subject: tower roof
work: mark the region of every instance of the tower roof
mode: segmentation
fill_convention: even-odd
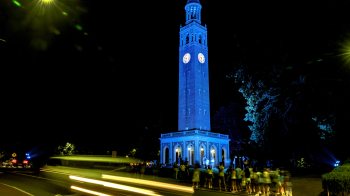
[[[200,5],[200,1],[198,0],[187,0],[187,4],[192,3],[199,3]]]

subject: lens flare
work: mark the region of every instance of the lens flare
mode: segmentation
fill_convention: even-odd
[[[18,1],[14,0],[12,1],[17,7],[21,7],[23,5]]]

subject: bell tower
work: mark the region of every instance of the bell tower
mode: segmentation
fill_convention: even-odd
[[[180,27],[179,36],[179,76],[178,99],[178,131],[161,134],[160,141],[160,163],[164,164],[170,167],[174,164],[179,164],[182,162],[187,162],[191,165],[198,163],[203,166],[210,165],[213,167],[222,162],[227,165],[230,164],[230,156],[229,139],[228,135],[217,133],[211,131],[210,118],[209,85],[208,55],[207,34],[207,27],[202,25],[201,18],[201,10],[202,6],[198,0],[188,0],[185,6],[186,16],[185,26]]]
[[[201,24],[201,9],[202,7],[199,0],[188,0],[185,7],[186,15],[186,25],[180,28],[179,53],[179,70],[178,119],[178,131],[193,130],[195,129],[200,130],[210,131],[210,113],[209,90],[208,59],[207,34],[207,28]]]

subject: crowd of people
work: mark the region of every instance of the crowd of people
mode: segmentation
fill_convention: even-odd
[[[220,163],[217,167],[213,168],[209,165],[205,166],[202,169],[199,164],[195,164],[192,172],[192,184],[195,189],[200,188],[215,189],[219,191],[226,191],[234,193],[239,192],[245,192],[249,195],[292,195],[291,183],[290,178],[290,174],[288,171],[277,168],[273,170],[269,168],[259,168],[248,165],[236,166],[237,167],[231,166],[225,168],[223,163]],[[174,164],[175,178],[181,180],[185,180],[190,174],[189,165],[184,163],[185,164]]]
[[[268,167],[255,167],[249,164],[233,165],[226,167],[223,162],[216,166],[212,167],[212,165],[201,165],[197,163],[192,166],[186,161],[182,161],[179,163],[173,163],[174,178],[178,180],[181,183],[191,183],[194,189],[202,188],[235,193],[240,193],[244,192],[250,195],[285,195],[287,196],[292,195],[292,186],[290,178],[290,174],[287,170],[276,168],[272,169]],[[136,164],[132,164],[130,168],[130,172],[137,174],[142,178],[147,168],[152,169],[151,173],[156,177],[158,174],[158,170],[163,167],[153,164],[140,163]]]

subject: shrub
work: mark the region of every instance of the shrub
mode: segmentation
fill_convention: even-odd
[[[328,173],[322,175],[322,185],[323,189],[333,194],[346,193],[350,193],[350,164],[346,164],[338,167],[333,170],[332,172]]]
[[[333,172],[350,172],[350,164],[347,164],[343,165],[334,169]]]

